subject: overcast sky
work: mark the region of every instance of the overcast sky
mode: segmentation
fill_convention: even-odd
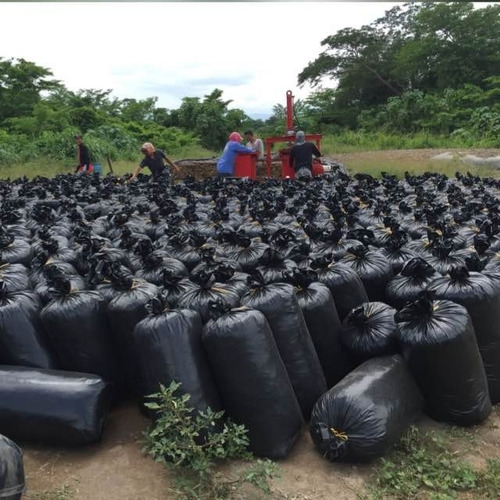
[[[323,51],[320,42],[326,37],[345,27],[360,27],[380,17],[396,3],[374,2],[237,2],[94,3],[0,3],[0,57],[22,58],[47,68],[70,90],[89,89],[111,89],[114,97],[141,99],[158,96],[158,106],[174,109],[180,107],[182,97],[202,97],[216,88],[223,89],[223,99],[234,101],[230,107],[240,108],[253,117],[269,116],[275,103],[285,104],[287,89],[292,90],[296,98],[305,98],[310,91],[309,87],[298,88],[297,75]]]

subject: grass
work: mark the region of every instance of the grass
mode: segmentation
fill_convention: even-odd
[[[450,437],[463,438],[463,431],[452,428],[445,432],[429,431],[425,432],[413,426],[392,453],[381,460],[380,465],[375,475],[375,485],[369,489],[369,498],[373,500],[412,500],[416,499],[441,500],[452,500],[462,498],[487,499],[497,499],[500,491],[500,458],[488,459],[484,470],[476,470],[462,457],[462,453],[452,451],[450,447]]]
[[[71,489],[68,485],[63,485],[61,488],[57,489],[46,490],[38,492],[28,493],[23,497],[27,500],[72,500],[73,496],[73,493]]]

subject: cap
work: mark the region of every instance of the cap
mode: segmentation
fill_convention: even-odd
[[[297,131],[295,136],[295,140],[296,144],[303,144],[305,141],[305,133],[302,131]]]
[[[242,136],[237,132],[232,132],[229,136],[229,141],[240,142],[243,140]]]

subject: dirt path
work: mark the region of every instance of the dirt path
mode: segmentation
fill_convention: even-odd
[[[111,411],[105,430],[102,443],[74,450],[62,449],[52,449],[30,445],[23,446],[27,484],[29,488],[27,499],[36,492],[61,489],[65,485],[69,486],[71,500],[157,500],[174,499],[174,495],[168,490],[173,476],[164,467],[141,453],[141,435],[148,425],[148,420],[140,414],[135,406],[129,405]],[[288,458],[279,463],[281,477],[273,481],[273,490],[281,499],[298,500],[358,500],[371,482],[376,463],[367,465],[331,464],[324,459],[315,450],[306,426]],[[500,456],[500,408],[498,404],[491,416],[481,425],[460,434],[453,444],[458,450],[470,445],[469,436],[477,440],[477,449],[469,453],[468,458],[473,466],[483,468],[487,458]],[[418,426],[428,429],[442,429],[447,427],[424,417]],[[49,500],[60,500],[57,496]]]

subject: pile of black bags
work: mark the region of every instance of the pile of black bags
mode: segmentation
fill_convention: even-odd
[[[379,179],[366,175],[350,176],[336,167],[331,174],[304,181],[266,179],[261,181],[188,178],[174,185],[152,182],[140,174],[138,182],[126,184],[115,176],[61,176],[0,182],[0,433],[17,440],[72,445],[99,441],[109,408],[126,400],[135,400],[144,412],[144,397],[172,381],[179,382],[198,412],[210,407],[249,427],[251,449],[259,456],[285,458],[307,420],[315,443],[329,460],[358,461],[382,455],[422,410],[432,418],[465,426],[483,421],[500,398],[500,211],[498,200],[500,180],[458,174],[452,179],[439,174],[407,175],[401,181],[384,173]]]

